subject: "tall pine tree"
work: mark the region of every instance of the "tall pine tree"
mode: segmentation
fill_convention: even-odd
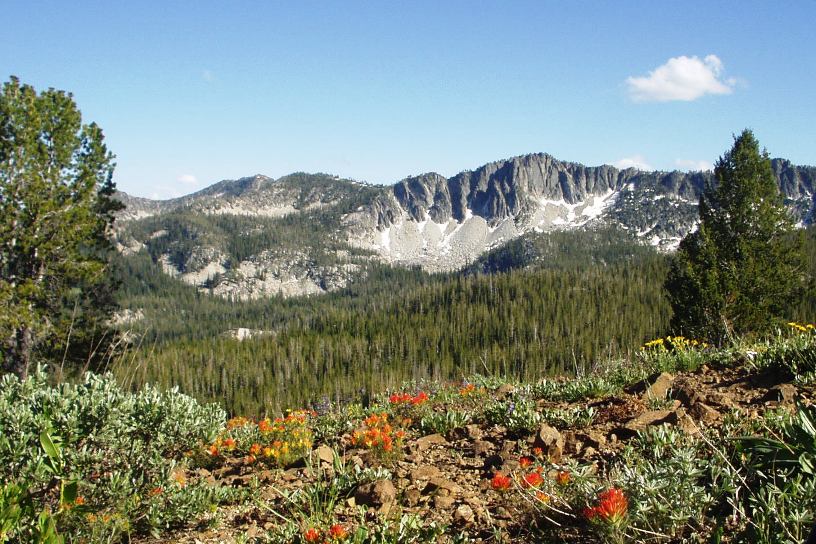
[[[24,377],[35,354],[63,358],[74,356],[89,359],[106,343],[106,323],[114,304],[107,266],[112,248],[110,238],[113,214],[122,205],[110,198],[114,192],[112,155],[105,146],[101,129],[95,124],[84,124],[71,94],[52,89],[40,93],[12,77],[0,91],[0,346],[0,359],[3,369]]]
[[[767,151],[760,152],[758,142],[751,131],[746,129],[735,140],[733,147],[718,160],[714,173],[715,183],[706,185],[700,199],[699,210],[700,222],[699,229],[684,238],[674,259],[666,283],[666,287],[673,311],[672,328],[676,333],[706,338],[719,344],[734,335],[767,331],[793,299],[801,294],[805,283],[801,236],[795,232],[793,220],[785,207],[773,173]]]

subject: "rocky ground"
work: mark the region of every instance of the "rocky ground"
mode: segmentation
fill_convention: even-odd
[[[426,524],[433,522],[446,529],[441,541],[454,541],[454,534],[474,542],[537,542],[541,538],[539,528],[551,519],[572,519],[560,529],[550,524],[548,530],[553,541],[598,542],[578,512],[545,516],[518,484],[531,462],[550,487],[570,484],[572,471],[589,470],[602,474],[640,430],[664,425],[694,436],[715,431],[729,414],[739,413],[750,420],[778,407],[793,409],[795,399],[808,404],[814,397],[813,388],[796,386],[779,373],[752,370],[747,366],[702,366],[692,372],[655,374],[616,393],[573,403],[539,399],[534,406],[537,413],[581,411],[592,419],[578,423],[542,421],[535,428],[525,430],[489,422],[490,418],[473,416],[471,422],[440,433],[425,434],[410,426],[401,450],[386,460],[364,447],[356,446],[352,428],[362,423],[351,423],[344,432],[314,442],[311,464],[302,462],[286,468],[272,468],[246,456],[223,455],[206,467],[190,472],[187,477],[250,490],[251,500],[239,505],[223,507],[206,523],[164,536],[161,541],[196,543],[266,541],[292,512],[286,497],[333,476],[339,460],[348,467],[386,468],[391,477],[371,478],[341,494],[333,509],[335,521],[350,529],[363,523],[375,524],[415,513]],[[503,384],[492,389],[481,390],[460,391],[458,396],[432,396],[423,409],[438,413],[461,410],[463,403],[473,407],[515,399],[520,385]],[[497,473],[513,477],[513,490],[498,490],[493,478]],[[543,493],[538,498],[550,501]]]

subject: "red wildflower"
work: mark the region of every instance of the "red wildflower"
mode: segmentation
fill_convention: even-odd
[[[521,468],[525,469],[531,465],[532,464],[532,460],[528,457],[521,457],[519,460],[519,464]]]
[[[348,533],[344,526],[340,524],[335,524],[330,527],[329,531],[329,535],[332,540],[343,541],[348,535]]]
[[[219,451],[218,446],[217,444],[212,444],[207,450],[209,454],[210,455],[214,457],[219,455]]]
[[[611,488],[600,493],[598,497],[599,501],[598,505],[594,507],[584,509],[584,515],[590,520],[599,519],[605,522],[615,525],[619,524],[626,516],[628,508],[628,501],[622,490],[615,488]]]
[[[559,485],[566,485],[570,483],[571,479],[571,474],[567,471],[559,471],[556,476],[556,480]]]
[[[420,392],[419,394],[412,398],[410,402],[414,405],[418,405],[423,403],[429,399],[428,395],[424,392]]]
[[[155,487],[149,491],[149,496],[154,497],[152,496],[157,496],[163,493],[163,488],[159,486]]]
[[[540,486],[543,482],[543,477],[537,472],[531,472],[531,473],[524,475],[522,480],[525,487],[536,488]]]
[[[511,485],[511,481],[510,477],[505,476],[497,471],[491,481],[491,485],[494,490],[501,491],[505,491],[510,489]]]
[[[249,449],[249,454],[252,455],[259,455],[262,449],[261,445],[257,443],[253,443]]]
[[[533,447],[532,453],[537,457],[541,457],[543,454],[543,449],[540,447],[535,447],[534,449]]]
[[[304,532],[303,536],[305,541],[309,543],[316,543],[320,541],[321,535],[319,531],[315,528],[310,528]]]
[[[225,449],[230,450],[234,449],[236,445],[236,441],[232,438],[228,438],[223,441],[223,445]]]

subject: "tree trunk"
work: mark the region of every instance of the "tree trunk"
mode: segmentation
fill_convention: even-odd
[[[9,348],[3,370],[6,372],[14,373],[20,380],[27,378],[30,365],[34,341],[32,329],[25,326],[16,330],[14,334],[9,340]]]

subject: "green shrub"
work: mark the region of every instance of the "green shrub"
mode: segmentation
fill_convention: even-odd
[[[517,433],[531,433],[537,428],[542,420],[541,414],[536,411],[536,406],[535,401],[519,394],[514,394],[510,399],[502,401],[493,401],[485,407],[484,414],[485,419],[488,423],[501,425],[507,428],[510,432]]]
[[[781,332],[773,339],[766,344],[758,347],[755,353],[753,362],[756,367],[780,370],[792,376],[798,376],[816,372],[816,333],[813,328],[801,330],[794,327],[790,334],[785,334]],[[790,326],[803,327],[791,322]]]
[[[215,501],[226,500],[228,493],[185,484],[176,477],[186,462],[186,453],[213,439],[224,425],[225,413],[215,405],[201,406],[193,399],[174,390],[163,392],[149,386],[134,394],[122,390],[110,376],[86,375],[81,383],[50,386],[42,370],[22,381],[8,374],[0,378],[0,447],[0,478],[22,490],[34,506],[24,512],[28,518],[8,533],[9,538],[25,541],[33,537],[31,516],[43,509],[54,512],[58,530],[87,535],[99,533],[97,519],[103,521],[112,534],[169,527],[209,508]]]
[[[644,431],[626,447],[617,468],[615,479],[630,499],[629,504],[630,526],[635,533],[638,529],[672,538],[688,537],[703,528],[708,511],[716,501],[707,485],[711,459],[705,447],[705,443],[676,430],[664,426],[651,428]]]

